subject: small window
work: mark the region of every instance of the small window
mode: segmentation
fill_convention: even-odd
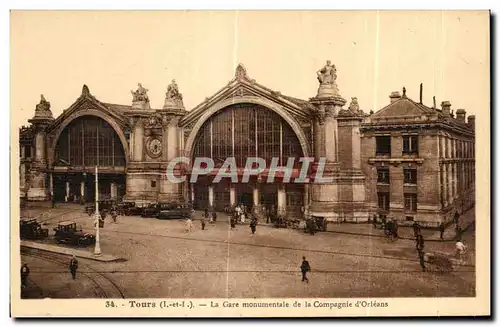
[[[414,221],[414,217],[412,216],[406,216],[406,221]]]
[[[156,188],[156,181],[154,180],[151,181],[151,186],[152,188]]]
[[[380,183],[389,184],[389,169],[387,168],[378,168],[377,171],[377,183]]]
[[[418,154],[418,136],[416,135],[404,135],[403,138],[403,154]]]
[[[378,198],[378,208],[384,210],[388,211],[390,206],[389,197],[389,193],[385,192],[379,192],[378,194],[377,192]]]
[[[376,136],[376,155],[390,155],[391,153],[391,137],[389,136]]]
[[[417,170],[415,169],[404,169],[404,183],[407,184],[417,184]]]
[[[415,194],[406,194],[405,192],[404,196],[405,202],[405,211],[408,212],[416,212],[417,210],[417,195]]]

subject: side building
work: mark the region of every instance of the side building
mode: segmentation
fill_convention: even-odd
[[[471,115],[466,122],[466,112],[463,108],[456,110],[456,118],[451,110],[450,101],[443,101],[440,109],[425,106],[421,100],[417,103],[406,96],[406,91],[403,87],[403,94],[394,91],[390,96],[390,104],[369,116],[363,122],[360,129],[361,135],[363,171],[366,177],[367,200],[371,211],[381,217],[394,218],[403,225],[411,224],[415,221],[426,227],[437,227],[442,221],[445,225],[452,221],[455,212],[463,213],[475,205],[475,116]]]

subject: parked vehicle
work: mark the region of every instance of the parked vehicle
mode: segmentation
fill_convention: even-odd
[[[20,238],[23,239],[35,240],[36,239],[43,239],[48,237],[48,228],[42,228],[41,224],[34,217],[29,219],[20,219]]]
[[[121,202],[116,204],[116,208],[119,215],[129,215],[129,211],[130,209],[135,207],[135,203],[133,202]]]
[[[99,209],[101,216],[106,216],[109,211],[110,211],[112,207],[116,205],[116,201],[112,200],[102,200],[97,202],[99,202]],[[92,203],[87,205],[86,204],[85,211],[89,216],[91,216],[96,213],[95,212],[95,203]]]
[[[173,203],[169,204],[159,204],[160,209],[156,217],[156,218],[161,219],[183,219],[190,218],[194,214],[194,210],[190,204],[180,204]]]
[[[160,204],[158,203],[152,203],[147,206],[148,207],[143,208],[142,212],[141,213],[141,217],[145,218],[150,217],[157,217],[158,214],[160,210]]]
[[[84,247],[95,243],[95,235],[88,233],[84,233],[81,228],[77,229],[76,223],[73,221],[63,221],[65,222],[60,222],[56,228],[54,228],[55,234],[55,239],[57,243],[63,243],[80,246]]]

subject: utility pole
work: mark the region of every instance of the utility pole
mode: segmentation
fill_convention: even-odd
[[[99,154],[99,130],[97,126],[97,160],[95,168],[95,204],[96,232],[96,241],[95,246],[94,255],[97,256],[101,255],[100,243],[99,226],[100,221],[99,202],[98,203],[99,198],[98,177]]]
[[[100,222],[99,204],[98,201],[98,169],[96,164],[95,171],[95,190],[96,194],[95,199],[96,199],[95,203],[95,207],[96,231],[96,241],[95,246],[94,255],[98,256],[101,255],[100,244],[99,226]]]

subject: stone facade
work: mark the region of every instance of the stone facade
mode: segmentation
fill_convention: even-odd
[[[474,149],[475,139],[474,115],[465,122],[465,110],[458,109],[456,118],[450,111],[450,104],[447,100],[442,103],[442,109],[427,106],[407,98],[403,88],[403,96],[398,92],[392,92],[390,104],[365,119],[361,127],[361,134],[363,170],[366,179],[367,201],[371,212],[396,219],[403,224],[411,224],[416,220],[423,226],[436,227],[442,222],[446,224],[452,221],[455,212],[463,213],[475,204],[475,159]]]
[[[154,202],[193,202],[198,197],[204,197],[208,207],[215,207],[223,194],[228,204],[234,205],[245,194],[253,198],[251,205],[258,207],[270,196],[275,198],[277,213],[291,214],[292,202],[307,216],[346,221],[365,222],[378,211],[377,190],[387,186],[376,183],[376,170],[378,166],[390,167],[390,213],[404,221],[403,167],[417,167],[417,186],[407,190],[417,194],[417,219],[434,222],[464,203],[464,208],[474,204],[469,192],[472,188],[459,172],[473,168],[473,158],[451,157],[451,147],[468,146],[469,152],[473,147],[474,134],[470,124],[463,122],[466,113],[457,110],[457,119],[446,117],[445,112],[417,105],[427,116],[395,112],[395,119],[383,113],[393,110],[389,106],[370,116],[361,111],[356,98],[352,98],[348,107],[338,88],[336,67],[328,63],[316,73],[319,84],[316,96],[303,100],[281,94],[258,83],[249,77],[245,68],[239,64],[232,80],[213,95],[191,110],[186,110],[177,84],[174,79],[166,91],[164,106],[160,109],[151,108],[148,91],[140,82],[136,91],[132,91],[132,105],[119,105],[102,102],[92,96],[87,86],[83,86],[81,96],[55,120],[52,116],[50,105],[43,97],[29,126],[20,129],[21,160],[20,165],[20,195],[29,200],[46,200],[57,197],[55,189],[64,186],[58,199],[92,201],[91,185],[96,161],[104,178],[98,177],[104,188],[99,191],[101,197],[122,198],[141,206]],[[188,183],[173,183],[166,178],[167,165],[176,157],[193,158],[202,132],[212,118],[231,106],[253,106],[251,110],[268,110],[270,116],[279,117],[280,132],[285,127],[294,132],[295,145],[303,157],[315,157],[314,171],[317,161],[325,159],[324,177],[331,177],[331,182],[323,183],[313,179],[301,187],[279,182],[272,186],[263,185],[261,176],[247,185],[229,183],[223,186],[216,186],[209,177],[196,185]],[[112,129],[115,141],[109,142],[113,157],[102,159],[84,155],[80,165],[73,159],[75,141],[68,129],[81,119],[81,141],[83,152],[87,141],[92,139],[85,126],[87,117],[93,117],[97,128],[97,140],[101,140],[99,129]],[[407,131],[418,133],[420,150],[418,156],[401,156],[402,136]],[[375,155],[376,137],[381,133],[392,136],[391,155],[382,157]],[[177,165],[173,174],[179,176],[189,176],[193,173],[187,165]],[[61,158],[60,137],[67,134],[68,157]],[[395,96],[394,107],[411,100]],[[462,195],[469,194],[469,201],[463,201]],[[281,153],[285,143],[280,139]],[[256,141],[256,152],[262,145]],[[400,128],[403,121],[405,128]]]

